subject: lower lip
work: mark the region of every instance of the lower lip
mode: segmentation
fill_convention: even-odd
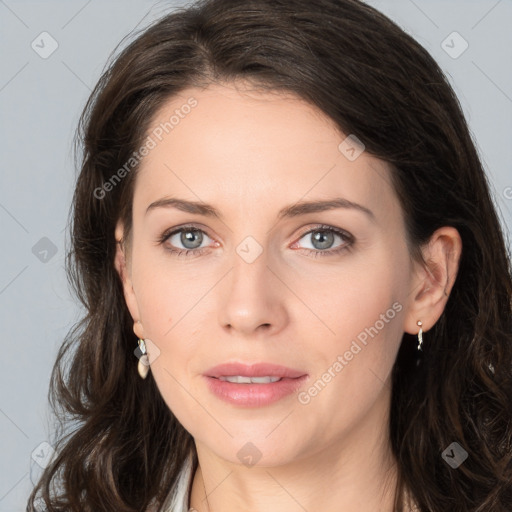
[[[297,391],[308,376],[305,375],[298,378],[284,378],[276,382],[264,384],[241,384],[225,381],[212,377],[204,376],[207,380],[210,391],[219,398],[231,404],[246,407],[262,407],[273,403]]]

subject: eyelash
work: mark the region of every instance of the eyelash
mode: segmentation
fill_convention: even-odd
[[[354,242],[354,237],[347,232],[327,225],[319,225],[306,231],[299,236],[298,240],[309,234],[320,231],[323,232],[331,232],[346,240],[346,244],[334,249],[326,250],[302,249],[314,257],[334,256],[346,251],[350,251]],[[172,236],[178,233],[190,231],[199,231],[209,236],[206,232],[194,225],[186,225],[176,229],[165,231],[157,240],[158,244],[163,244]],[[199,256],[209,249],[208,247],[197,249],[174,249],[166,247],[166,250],[178,257],[188,257],[191,252],[195,256]]]

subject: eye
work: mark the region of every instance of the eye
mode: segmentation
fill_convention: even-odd
[[[306,248],[307,253],[313,255],[314,257],[334,255],[350,249],[354,242],[354,237],[344,230],[325,225],[320,225],[304,233],[299,240],[305,239],[312,245],[312,249]],[[209,249],[209,246],[203,247],[202,246],[206,239],[211,239],[203,230],[193,225],[189,225],[166,231],[158,238],[158,243],[165,244],[165,249],[173,254],[177,256],[197,256],[202,254]],[[342,241],[333,248],[336,237]],[[299,246],[297,241],[292,246],[293,250]]]
[[[210,238],[204,231],[194,226],[190,225],[191,226],[186,226],[163,233],[158,242],[162,244],[166,243],[165,247],[168,251],[177,255],[178,256],[187,256],[192,253],[196,255],[202,254],[208,247],[200,247],[205,240]]]
[[[350,249],[354,241],[353,236],[343,230],[330,226],[322,225],[311,229],[301,236],[300,240],[304,239],[310,242],[312,249],[306,248],[307,252],[315,256],[325,256],[337,254]],[[341,243],[333,248],[336,238],[341,239]],[[297,248],[297,241],[291,248]]]

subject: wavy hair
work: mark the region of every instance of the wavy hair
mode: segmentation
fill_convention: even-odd
[[[111,177],[130,159],[146,137],[150,121],[165,102],[188,87],[245,79],[263,90],[290,91],[327,114],[345,134],[355,134],[366,145],[366,151],[391,165],[393,184],[406,217],[407,240],[413,257],[420,258],[420,249],[439,226],[454,226],[461,235],[463,247],[457,278],[441,318],[424,336],[424,357],[418,364],[410,334],[405,333],[392,371],[391,446],[399,468],[394,510],[402,512],[410,495],[421,512],[510,512],[512,504],[512,284],[510,256],[486,175],[456,95],[437,63],[420,44],[379,11],[357,0],[204,0],[165,15],[142,31],[111,59],[82,112],[77,135],[81,163],[70,214],[70,244],[65,265],[69,281],[85,310],[82,319],[69,331],[57,356],[50,383],[49,399],[59,423],[55,438],[56,455],[30,496],[26,511],[34,511],[40,502],[51,512],[76,512],[161,510],[189,452],[198,464],[193,439],[164,403],[151,374],[142,382],[137,374],[134,350],[137,344],[118,273],[114,266],[116,221],[122,219],[128,234],[131,227],[133,188],[137,165],[114,184]],[[443,460],[442,452],[455,441],[469,453],[465,462],[454,470]]]

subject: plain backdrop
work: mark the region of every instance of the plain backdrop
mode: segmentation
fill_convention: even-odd
[[[69,328],[80,318],[80,310],[68,287],[64,270],[67,242],[66,227],[76,172],[72,155],[72,140],[79,115],[109,56],[124,36],[158,18],[180,2],[80,0],[44,1],[0,0],[0,105],[1,119],[0,224],[1,228],[0,299],[1,354],[4,362],[0,374],[0,427],[1,431],[0,512],[24,511],[28,494],[51,452],[51,419],[47,399],[48,383],[57,350]],[[387,14],[429,51],[444,70],[458,95],[491,182],[493,193],[507,233],[512,225],[512,20],[512,0],[373,0],[368,2]]]

